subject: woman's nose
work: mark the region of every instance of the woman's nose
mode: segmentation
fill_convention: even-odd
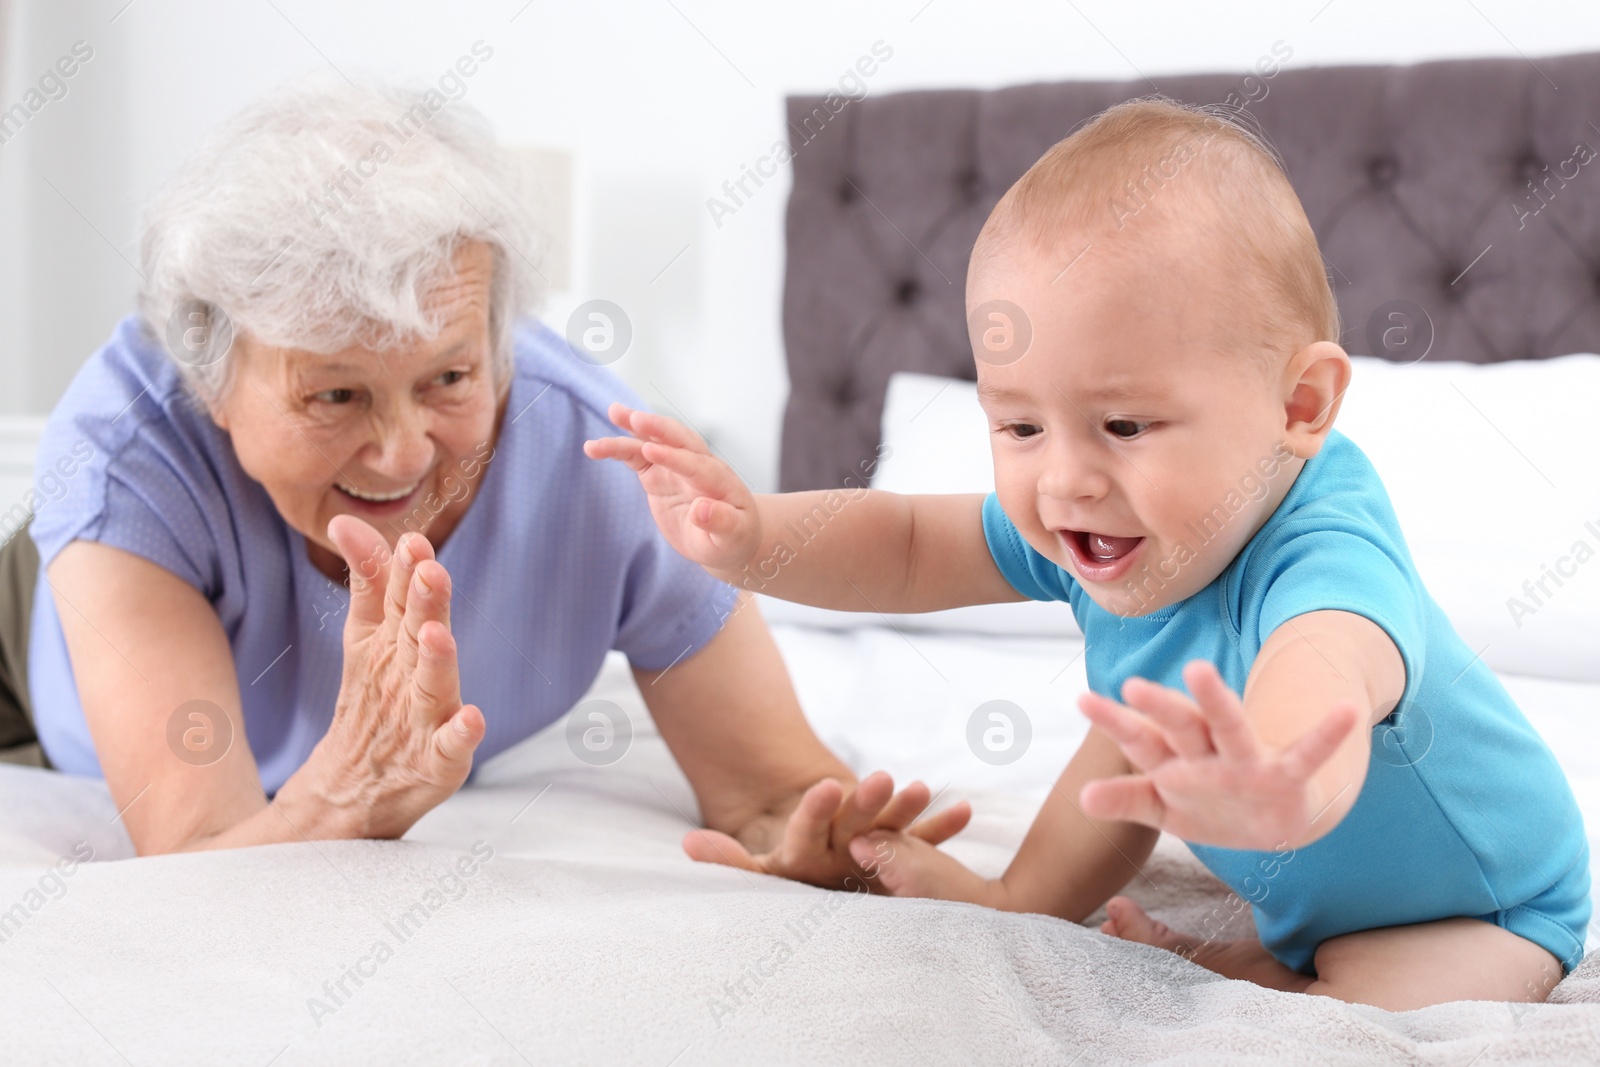
[[[421,476],[432,463],[435,450],[429,431],[429,425],[424,413],[415,411],[397,412],[379,425],[375,461],[371,464],[374,469],[399,481],[409,481]]]

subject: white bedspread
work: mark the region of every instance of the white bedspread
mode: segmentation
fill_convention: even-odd
[[[687,861],[678,841],[694,819],[692,795],[650,726],[620,664],[610,662],[595,691],[627,707],[637,732],[628,754],[609,768],[581,764],[558,726],[483,767],[478,783],[432,813],[402,842],[302,843],[220,853],[135,859],[101,782],[0,767],[0,993],[11,1020],[0,1046],[7,1062],[325,1064],[364,1062],[489,1063],[1106,1063],[1592,1063],[1600,1061],[1600,961],[1579,968],[1543,1006],[1462,1003],[1399,1015],[1225,981],[1168,953],[1114,940],[1067,922],[942,903],[838,894]],[[817,728],[855,767],[921,776],[948,798],[971,797],[979,815],[952,850],[984,871],[999,871],[1084,730],[1071,701],[1084,685],[1079,643],[871,629],[840,633],[780,625],[778,635]],[[1505,679],[1564,763],[1595,833],[1600,824],[1600,686]],[[1174,926],[1194,925],[1224,894],[1178,843],[1166,839],[1129,892]],[[1009,767],[989,767],[966,749],[967,718],[981,702],[1007,698],[1027,711],[1034,735],[1027,754]],[[61,874],[56,861],[91,847],[96,860]]]

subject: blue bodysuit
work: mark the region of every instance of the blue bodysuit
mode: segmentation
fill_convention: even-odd
[[[1394,713],[1372,728],[1369,773],[1353,808],[1333,831],[1307,847],[1264,852],[1189,844],[1201,862],[1251,905],[1261,941],[1276,958],[1296,971],[1312,975],[1315,950],[1322,941],[1350,932],[1464,916],[1492,922],[1550,950],[1569,972],[1581,958],[1591,909],[1589,855],[1580,809],[1555,758],[1487,666],[1462,642],[1420,581],[1377,472],[1356,445],[1336,431],[1301,471],[1282,503],[1220,575],[1192,597],[1141,617],[1123,618],[1098,606],[1069,573],[1027,545],[992,494],[982,508],[986,539],[1000,571],[1019,592],[1032,599],[1068,601],[1085,636],[1089,688],[1119,701],[1123,680],[1136,675],[1182,690],[1182,666],[1194,658],[1213,662],[1233,691],[1241,693],[1260,647],[1277,628],[1298,615],[1326,608],[1368,617],[1391,636],[1403,659],[1407,682]]]

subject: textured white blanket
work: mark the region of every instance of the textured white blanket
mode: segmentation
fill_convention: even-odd
[[[1600,962],[1592,958],[1543,1005],[1455,1004],[1399,1015],[1225,981],[1175,956],[1051,918],[994,913],[969,906],[828,892],[687,861],[677,843],[695,814],[688,787],[639,712],[632,749],[609,768],[580,764],[556,727],[485,768],[479,783],[428,816],[404,842],[302,843],[220,853],[135,859],[100,782],[0,767],[0,992],[12,1023],[0,1047],[7,1062],[325,1064],[362,1062],[481,1063],[1101,1063],[1592,1063],[1600,1061]],[[1166,841],[1130,892],[1172,925],[1193,928],[1225,899],[1222,890],[1178,843]],[[1035,807],[1018,794],[971,794],[981,814],[956,851],[981,869],[1002,868]],[[612,671],[599,691],[637,713],[637,699]]]

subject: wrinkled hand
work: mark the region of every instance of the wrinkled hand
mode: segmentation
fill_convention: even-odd
[[[647,494],[652,513],[665,539],[677,552],[721,577],[739,574],[759,549],[761,540],[761,523],[753,495],[728,465],[712,455],[704,442],[688,428],[668,417],[612,403],[608,411],[610,419],[632,436],[598,438],[584,443],[585,454],[594,459],[619,459],[636,472]]]
[[[1196,843],[1239,849],[1275,848],[1316,837],[1315,820],[1339,794],[1322,795],[1311,777],[1360,726],[1363,715],[1353,704],[1339,705],[1300,738],[1278,751],[1267,749],[1245,717],[1242,703],[1209,662],[1195,660],[1185,666],[1183,678],[1194,698],[1142,678],[1129,678],[1122,689],[1126,705],[1089,692],[1079,699],[1082,712],[1116,742],[1139,773],[1090,782],[1080,793],[1081,809],[1093,818],[1138,822]]]
[[[402,836],[418,818],[457,791],[466,778],[487,725],[478,707],[461,704],[456,644],[449,628],[451,584],[447,571],[434,559],[430,543],[419,534],[403,534],[392,554],[378,531],[353,516],[341,515],[330,521],[328,532],[350,569],[351,601],[343,636],[344,657],[342,681],[331,725],[307,764],[315,769],[313,790],[325,801],[341,811],[359,837],[388,838]]]
[[[760,820],[740,832],[739,839],[711,829],[690,832],[683,841],[686,853],[696,861],[716,863],[833,888],[861,889],[851,879],[863,881],[876,892],[885,892],[875,878],[875,865],[858,864],[851,854],[851,841],[872,830],[908,835],[931,846],[943,842],[963,830],[971,818],[970,805],[963,801],[915,823],[930,801],[929,789],[918,781],[895,795],[890,775],[878,771],[864,778],[850,793],[837,781],[827,778],[809,787],[790,814]]]

